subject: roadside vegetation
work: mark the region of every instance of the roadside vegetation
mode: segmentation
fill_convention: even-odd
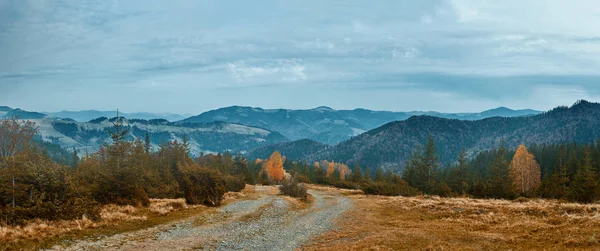
[[[6,242],[19,241],[25,238],[38,239],[48,236],[40,232],[57,233],[94,226],[101,226],[107,222],[121,222],[130,219],[141,219],[133,212],[140,211],[155,212],[160,215],[197,205],[214,206],[221,205],[227,191],[238,192],[245,188],[246,183],[254,183],[247,162],[243,157],[227,155],[202,155],[193,161],[186,140],[166,142],[156,149],[151,146],[149,138],[132,140],[118,117],[114,122],[114,127],[109,131],[112,141],[104,145],[98,152],[81,154],[74,152],[76,162],[68,166],[53,162],[44,150],[31,143],[37,132],[36,124],[15,118],[0,120],[0,239]]]

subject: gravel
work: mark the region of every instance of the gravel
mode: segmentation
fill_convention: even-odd
[[[257,186],[257,190],[261,195],[258,199],[234,202],[219,209],[216,214],[206,216],[206,221],[199,226],[192,224],[199,217],[194,217],[183,221],[130,233],[116,235],[96,241],[83,241],[75,244],[69,249],[78,250],[135,250],[139,249],[150,250],[187,250],[191,249],[204,250],[294,250],[314,237],[324,233],[334,228],[334,220],[351,207],[351,200],[338,194],[309,190],[309,192],[315,199],[309,208],[301,210],[293,210],[289,202],[281,196],[267,194],[265,188]]]

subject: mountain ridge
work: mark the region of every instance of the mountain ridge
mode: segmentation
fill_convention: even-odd
[[[394,121],[340,143],[332,147],[305,156],[302,160],[306,161],[329,160],[350,164],[355,164],[372,168],[380,167],[400,171],[417,146],[422,146],[430,135],[434,138],[442,164],[452,163],[463,148],[472,156],[481,151],[498,147],[503,140],[508,148],[515,148],[520,144],[537,144],[567,142],[588,143],[592,140],[600,139],[600,104],[582,100],[569,107],[561,106],[537,115],[521,117],[493,117],[472,121],[443,118],[426,115],[415,116],[403,121]]]
[[[375,111],[362,108],[357,108],[353,110],[337,110],[324,106],[308,109],[264,109],[259,107],[239,106],[230,106],[212,110],[178,121],[180,123],[205,123],[211,121],[223,121],[267,128],[281,133],[292,140],[308,138],[326,144],[336,144],[359,134],[378,127],[388,122],[407,119],[414,115],[429,115],[466,120],[473,120],[495,116],[522,116],[538,114],[542,112],[529,109],[521,110],[504,109],[500,110],[489,110],[479,113],[454,113],[422,112],[418,111],[406,112]]]

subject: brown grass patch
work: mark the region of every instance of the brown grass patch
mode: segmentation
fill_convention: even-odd
[[[355,207],[340,221],[341,228],[323,235],[304,248],[308,250],[362,250],[366,249],[377,250],[515,250],[600,250],[600,217],[598,213],[599,205],[586,205],[548,200],[534,199],[514,201],[459,198],[441,198],[433,196],[403,197],[395,197],[352,195]]]
[[[353,195],[360,195],[364,194],[362,190],[348,189],[337,188],[332,186],[328,186],[311,184],[307,184],[307,188],[314,190],[328,192],[337,193],[348,196]]]
[[[208,212],[212,209],[199,205],[187,205],[184,199],[150,199],[150,206],[146,208],[129,206],[107,205],[103,206],[100,214],[101,218],[99,221],[92,221],[84,217],[78,220],[64,221],[53,221],[33,220],[23,226],[0,226],[0,250],[27,250],[45,248],[49,248],[63,241],[68,240],[80,239],[94,236],[109,235],[142,229]],[[243,199],[250,199],[258,196],[254,190],[254,186],[247,186],[241,193],[229,193],[225,195],[227,202]]]

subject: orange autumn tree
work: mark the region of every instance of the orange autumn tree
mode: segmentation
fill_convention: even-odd
[[[539,164],[536,161],[534,155],[530,153],[524,145],[520,145],[517,150],[514,156],[510,166],[510,176],[514,190],[517,193],[521,195],[529,195],[533,192],[540,186],[541,182],[541,173]]]
[[[330,162],[326,160],[323,161],[320,162],[322,163],[316,162],[315,161],[314,166],[323,168],[326,172],[326,176],[330,178],[335,178],[333,177],[331,176],[336,172],[334,171],[338,171],[339,175],[339,177],[334,177],[341,179],[339,180],[344,180],[346,176],[350,174],[352,172],[351,171],[348,166],[342,163],[337,163],[333,161]]]
[[[263,171],[260,172],[266,172],[269,181],[272,182],[278,182],[282,180],[283,180],[284,176],[283,161],[281,155],[278,151],[275,151],[270,157],[267,161],[263,162]]]

